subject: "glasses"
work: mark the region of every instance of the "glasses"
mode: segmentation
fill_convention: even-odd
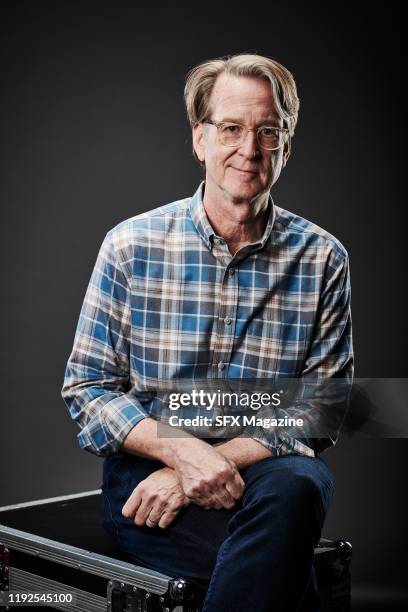
[[[255,132],[257,136],[257,142],[261,148],[272,151],[281,148],[287,140],[289,132],[288,128],[283,128],[272,126],[262,126],[253,130],[240,124],[225,122],[215,122],[208,120],[203,122],[213,125],[217,128],[219,140],[222,145],[232,147],[241,145],[244,141],[248,132]]]

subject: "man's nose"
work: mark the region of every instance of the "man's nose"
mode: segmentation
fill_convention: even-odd
[[[239,148],[242,155],[249,159],[253,159],[259,152],[259,146],[257,138],[257,135],[255,131],[247,131],[247,132]]]

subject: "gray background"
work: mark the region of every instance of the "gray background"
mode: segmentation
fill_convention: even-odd
[[[191,141],[182,101],[183,80],[188,69],[200,61],[228,53],[255,51],[274,57],[291,69],[297,80],[302,107],[291,159],[273,192],[276,203],[308,218],[337,236],[350,252],[352,280],[352,302],[357,376],[406,378],[404,345],[407,331],[404,294],[404,232],[402,141],[399,135],[405,101],[401,99],[401,19],[392,3],[380,3],[377,8],[323,3],[301,4],[270,2],[267,9],[251,3],[238,9],[236,3],[194,4],[188,10],[151,3],[141,9],[132,2],[13,2],[1,4],[2,98],[0,120],[1,129],[2,275],[1,375],[2,385],[1,505],[94,489],[100,486],[101,459],[79,450],[75,437],[77,432],[60,397],[63,375],[84,293],[100,245],[107,231],[122,219],[193,193],[201,175],[191,155]],[[325,535],[348,537],[354,545],[353,577],[358,580],[404,585],[407,570],[403,464],[408,448],[406,440],[358,439],[352,436],[324,455],[337,480],[337,495],[325,528]]]

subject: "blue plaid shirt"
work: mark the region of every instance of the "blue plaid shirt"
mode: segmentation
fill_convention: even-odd
[[[352,379],[353,369],[348,258],[345,249],[332,235],[310,222],[269,202],[269,218],[263,235],[258,242],[244,247],[232,257],[225,241],[214,233],[206,215],[202,201],[204,182],[192,197],[180,200],[124,221],[108,232],[103,242],[87,289],[66,371],[62,394],[72,417],[81,429],[78,437],[81,448],[104,457],[117,452],[129,431],[146,416],[156,417],[157,404],[151,399],[163,381],[190,378],[194,379],[294,378],[303,377]],[[313,456],[314,450],[302,441],[292,438],[275,439],[260,435],[257,439],[275,455],[295,453]]]

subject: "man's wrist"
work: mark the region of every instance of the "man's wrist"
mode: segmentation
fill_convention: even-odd
[[[242,438],[239,437],[227,440],[215,445],[214,448],[226,458],[233,462],[239,470],[244,469],[257,462],[268,457],[272,456],[272,452],[269,450],[256,440],[248,438]]]
[[[163,444],[161,452],[163,457],[162,461],[168,466],[176,470],[178,469],[185,459],[191,457],[197,448],[197,446],[203,444],[203,441],[192,436],[185,437],[166,438],[166,444]]]

